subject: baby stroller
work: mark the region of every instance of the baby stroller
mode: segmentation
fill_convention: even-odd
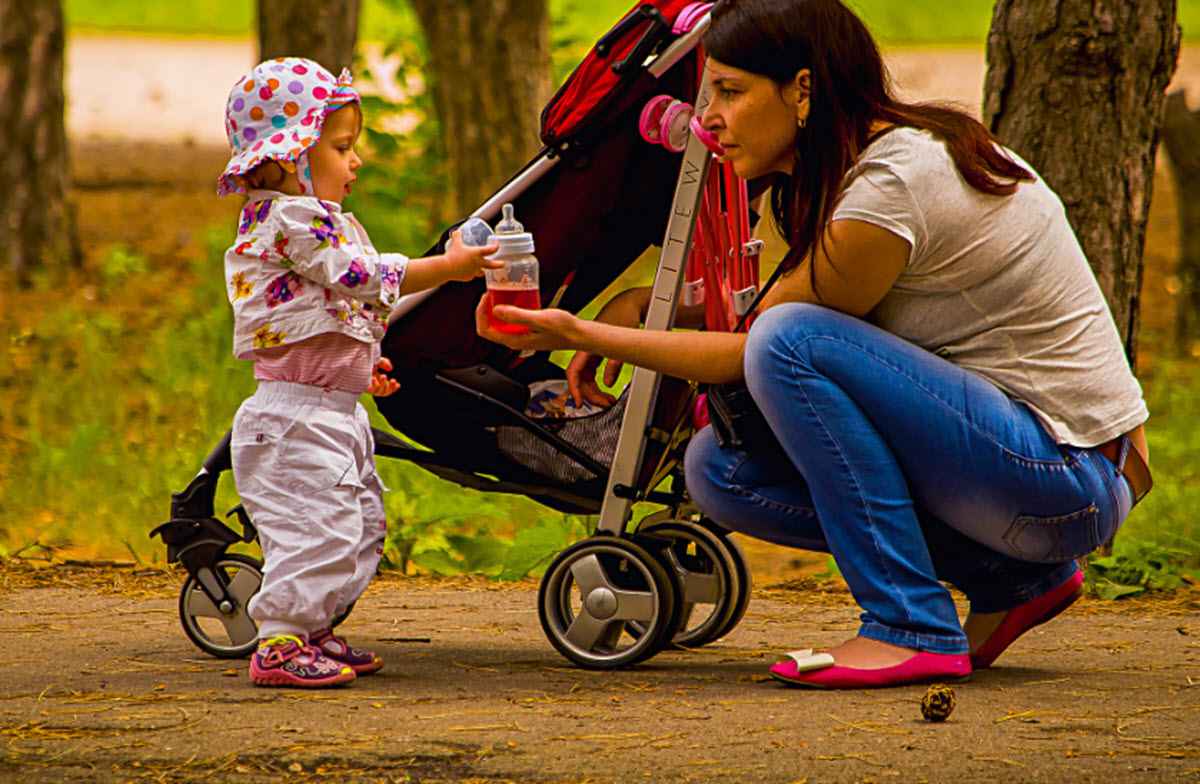
[[[615,406],[584,418],[550,421],[529,415],[530,388],[565,376],[545,355],[525,356],[477,337],[472,316],[484,289],[477,280],[407,296],[383,342],[401,390],[375,402],[390,425],[424,450],[386,432],[374,431],[377,456],[406,460],[461,486],[486,491],[522,494],[559,511],[600,515],[595,534],[560,553],[544,572],[538,595],[540,624],[557,651],[579,666],[602,670],[636,664],[670,645],[696,648],[728,634],[746,613],[751,576],[738,545],[690,504],[683,481],[682,455],[693,429],[705,419],[692,385],[639,368]],[[750,239],[749,198],[757,188],[737,179],[726,165],[715,163],[698,118],[709,99],[699,42],[708,25],[710,4],[675,0],[649,0],[631,10],[597,44],[542,113],[543,150],[473,215],[492,221],[509,202],[537,239],[542,302],[578,313],[652,245],[662,245],[646,329],[670,329],[678,303],[704,304],[708,329],[730,330],[750,308],[758,288],[758,252],[761,244]],[[228,433],[186,489],[172,496],[171,519],[150,533],[163,538],[171,562],[181,562],[189,573],[178,600],[182,626],[197,647],[219,657],[241,657],[253,651],[257,631],[245,608],[261,581],[261,562],[226,550],[257,535],[243,507],[233,509],[243,529],[239,535],[215,517],[214,501],[220,474],[231,468]],[[634,502],[656,503],[663,509],[630,525]]]

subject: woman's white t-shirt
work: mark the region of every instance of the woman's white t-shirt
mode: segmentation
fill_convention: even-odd
[[[911,243],[907,267],[868,319],[882,328],[982,376],[1034,411],[1058,442],[1083,447],[1099,445],[1138,426],[1149,418],[1141,389],[1128,364],[1112,315],[1056,194],[1041,180],[1020,183],[1012,196],[992,196],[975,190],[963,179],[943,143],[927,131],[898,127],[869,145],[850,172],[832,220],[854,219],[882,227]],[[1009,150],[1004,151],[1032,173],[1034,169]]]

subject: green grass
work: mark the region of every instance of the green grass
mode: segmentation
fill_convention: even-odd
[[[64,0],[68,26],[81,31],[129,31],[158,34],[236,36],[250,35],[254,24],[254,0],[190,0],[180,3],[163,3],[156,0]],[[847,0],[861,16],[883,44],[983,43],[990,23],[993,4],[990,0],[960,0],[949,7],[945,0],[909,0],[901,4],[890,0]],[[634,4],[629,0],[551,0],[552,15],[558,22],[556,32],[593,41]],[[362,40],[388,41],[415,32],[412,15],[404,0],[364,0],[360,30]],[[1186,38],[1193,39],[1193,31],[1200,30],[1200,0],[1181,0],[1178,13]]]
[[[1158,362],[1153,372],[1141,379],[1151,416],[1147,429],[1155,487],[1130,516],[1118,537],[1116,551],[1121,553],[1122,545],[1141,541],[1183,550],[1191,554],[1191,566],[1200,565],[1200,474],[1200,365],[1193,361],[1185,362]]]

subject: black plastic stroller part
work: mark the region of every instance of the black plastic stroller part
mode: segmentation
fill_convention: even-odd
[[[185,489],[172,495],[171,506],[171,519],[209,518],[215,516],[214,502],[220,474],[232,468],[230,444],[232,431],[228,431],[206,458],[199,473]]]
[[[453,382],[461,387],[473,390],[480,394],[481,399],[490,398],[512,409],[523,411],[528,401],[529,391],[527,386],[510,378],[483,364],[479,364],[464,368],[442,370],[439,375]]]
[[[536,421],[524,416],[524,402],[519,409],[512,407],[505,402],[488,396],[482,392],[475,392],[477,399],[484,405],[490,404],[502,418],[507,420],[506,424],[522,427],[578,464],[591,472],[595,477],[600,478],[607,476],[608,468],[597,461],[577,446],[564,440],[556,434],[543,427]],[[458,392],[470,394],[473,390],[450,377],[444,372],[437,376],[440,382]]]
[[[657,50],[668,37],[671,27],[666,21],[658,9],[650,5],[642,5],[632,17],[649,20],[651,24],[628,55],[623,59],[613,64],[612,69],[617,74],[622,75],[631,70],[642,65],[653,52]]]
[[[525,384],[485,365],[428,374],[411,373],[396,394],[375,400],[380,411],[398,431],[429,450],[417,448],[392,435],[375,431],[375,455],[407,460],[440,477],[472,489],[525,495],[551,508],[571,514],[594,514],[600,510],[608,468],[524,415],[529,390]],[[567,486],[534,472],[500,452],[494,430],[499,425],[515,425],[528,430],[593,473],[595,478]],[[562,374],[561,369],[547,362],[543,368],[533,359],[530,368],[521,368],[524,382]],[[430,411],[444,412],[439,416],[429,416]]]
[[[598,41],[594,48],[598,55],[606,57],[613,44],[622,38],[636,26],[648,20],[661,24],[665,24],[660,11],[651,4],[643,4],[619,22],[606,34]]]
[[[216,607],[227,613],[235,610],[235,603],[226,590],[226,584],[215,575],[215,565],[223,558],[231,545],[243,541],[242,537],[213,517],[206,518],[174,519],[157,527],[150,533],[150,537],[161,536],[168,549],[168,562],[180,562]]]
[[[257,532],[241,504],[231,510],[225,517],[236,515],[242,527],[241,536],[216,518],[214,504],[221,473],[231,469],[231,431],[226,433],[206,458],[200,471],[184,490],[172,495],[170,520],[151,530],[150,537],[160,536],[167,547],[168,563],[181,563],[215,605],[226,613],[234,605],[222,582],[214,574],[215,565],[223,558],[231,545],[241,542],[249,543],[257,539]]]

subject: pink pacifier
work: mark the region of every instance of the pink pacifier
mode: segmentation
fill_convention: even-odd
[[[718,156],[723,156],[726,152],[725,148],[721,145],[716,135],[702,126],[700,115],[692,116],[690,123],[690,130],[712,153]]]
[[[696,2],[684,7],[676,18],[672,32],[676,35],[681,35],[692,30],[700,20],[712,7],[714,3],[706,2]]]
[[[651,99],[642,110],[639,120],[639,130],[643,139],[652,144],[658,144],[673,152],[683,152],[687,143],[689,126],[694,110],[691,105],[667,95],[660,95]]]

